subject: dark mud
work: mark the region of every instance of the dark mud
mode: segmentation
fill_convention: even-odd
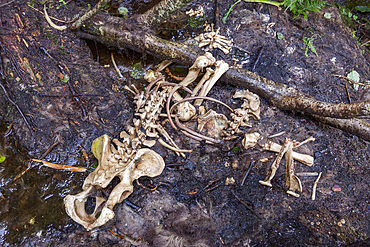
[[[199,246],[204,243],[210,246],[339,246],[364,244],[370,233],[368,204],[370,145],[368,141],[313,121],[299,113],[283,112],[262,102],[260,121],[251,120],[253,128],[244,128],[245,132],[259,132],[264,138],[283,131],[284,135],[271,139],[281,144],[286,137],[301,141],[312,135],[317,140],[300,147],[298,151],[316,157],[312,168],[296,163],[296,172],[323,172],[317,191],[316,201],[310,200],[315,177],[301,177],[303,191],[299,199],[286,195],[285,172],[282,164],[273,181],[273,188],[264,187],[257,182],[263,179],[276,154],[261,150],[260,146],[247,150],[242,149],[240,138],[221,147],[215,147],[191,140],[167,127],[181,148],[195,150],[182,160],[158,144],[152,148],[164,157],[167,166],[161,176],[152,179],[140,178],[140,183],[147,186],[160,185],[156,191],[150,191],[134,183],[134,192],[126,201],[115,207],[116,217],[105,225],[89,232],[66,216],[62,200],[66,195],[80,193],[83,181],[88,173],[82,174],[56,170],[34,164],[20,179],[12,180],[26,169],[30,158],[39,158],[54,142],[61,142],[44,158],[48,161],[63,164],[85,166],[92,170],[96,162],[92,157],[90,147],[93,140],[104,133],[116,138],[132,118],[132,97],[124,91],[123,86],[134,83],[139,86],[144,81],[131,79],[130,72],[134,64],[141,61],[145,70],[161,62],[129,50],[106,47],[77,39],[70,31],[59,32],[50,28],[39,13],[20,3],[1,10],[2,26],[12,31],[18,24],[12,22],[14,14],[19,14],[26,25],[21,33],[31,46],[31,68],[42,77],[34,81],[26,70],[18,72],[25,78],[20,82],[16,81],[17,73],[7,56],[17,51],[8,46],[8,54],[1,53],[11,95],[33,125],[36,133],[31,133],[15,108],[0,93],[1,134],[13,123],[13,129],[9,135],[0,137],[1,152],[8,157],[0,166],[0,243],[4,246],[132,246],[131,241],[142,240],[140,246],[164,246],[164,240],[170,236],[180,236],[187,245]],[[290,14],[265,5],[244,3],[236,6],[225,26],[221,26],[221,33],[234,39],[239,64],[244,61],[242,66],[274,81],[288,84],[320,100],[336,103],[349,103],[344,82],[332,74],[345,75],[354,69],[368,82],[369,78],[369,51],[360,47],[348,28],[343,25],[335,7],[327,7],[320,13],[310,14],[308,20],[299,17],[293,21]],[[210,95],[235,108],[242,102],[232,99],[235,88],[218,83]],[[158,35],[179,35],[181,40],[200,32],[203,28],[185,27],[181,22],[183,17],[179,14],[180,29],[162,28]],[[69,9],[50,9],[50,15],[62,17],[77,14],[86,4],[82,0],[67,5]],[[362,87],[356,92],[350,84],[348,89],[352,102],[370,99],[369,90]],[[302,36],[316,34],[318,38],[314,41],[318,56],[309,51],[306,58]],[[125,78],[118,77],[109,60],[112,51]],[[204,4],[209,24],[214,19],[214,1]],[[61,66],[70,77],[71,86],[58,78]],[[206,107],[228,115],[223,107],[207,102]],[[221,17],[230,6],[227,2],[218,5]],[[253,167],[245,182],[241,185],[245,172],[253,160]],[[90,155],[89,164],[85,162],[80,146]],[[23,33],[39,31],[31,40]],[[235,178],[235,184],[225,185],[226,178]],[[332,20],[323,19],[324,12],[331,12]],[[233,64],[231,57],[216,53],[219,58],[223,57]],[[141,11],[138,6],[130,5],[130,11]],[[277,39],[276,32],[281,33],[285,38]],[[43,52],[41,47],[45,47],[52,58]],[[334,191],[333,186],[339,187],[342,191]],[[268,158],[268,162],[260,162],[264,158]]]

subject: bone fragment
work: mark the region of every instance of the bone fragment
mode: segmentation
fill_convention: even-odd
[[[189,153],[193,151],[194,150],[189,150],[179,149],[174,147],[170,145],[165,142],[160,138],[159,140],[158,138],[159,143],[165,147],[173,151],[181,153]]]
[[[293,151],[292,154],[293,159],[294,159],[308,166],[312,166],[313,164],[314,159],[312,156],[305,154],[301,154]],[[282,146],[269,140],[267,143],[261,145],[264,150],[266,150],[276,152],[280,152]]]
[[[320,172],[315,182],[314,182],[312,194],[312,200],[314,201],[316,197],[316,191],[317,185],[319,181],[320,177],[321,179],[322,172]]]
[[[259,139],[261,135],[257,132],[252,133],[246,134],[245,135],[242,141],[242,145],[243,145],[245,149],[248,149],[253,147],[256,146],[257,142]]]
[[[287,194],[297,197],[300,195],[295,192],[296,191],[302,192],[302,185],[300,180],[294,173],[294,162],[292,154],[293,145],[293,141],[289,141],[287,151],[285,154],[286,164],[286,185],[288,188]]]
[[[135,152],[130,152],[132,158],[126,162],[122,162],[121,157],[117,156],[120,152],[115,149],[111,143],[108,135],[104,135],[94,140],[92,147],[92,151],[99,163],[97,168],[91,173],[87,177],[82,187],[83,191],[76,195],[68,195],[64,198],[64,202],[67,214],[75,221],[85,227],[89,231],[94,228],[102,225],[114,217],[113,207],[128,197],[133,192],[133,181],[142,176],[146,176],[153,177],[161,174],[165,166],[163,158],[155,152],[146,148],[142,148]],[[103,188],[106,188],[116,176],[120,179],[120,183],[113,188],[107,200],[98,195],[94,197],[96,200],[94,212],[88,215],[85,210],[85,204],[88,198]],[[117,145],[118,150],[124,145]]]
[[[215,65],[216,67],[213,75],[210,79],[206,81],[199,94],[199,96],[206,96],[217,81],[229,68],[229,65],[225,62],[220,60],[218,61],[217,61]],[[197,100],[196,100],[194,104],[195,106],[199,106],[201,105],[203,100],[201,99]]]
[[[264,181],[259,181],[260,184],[267,186],[272,187],[271,181],[272,179],[275,175],[280,163],[283,156],[287,151],[289,147],[288,144],[290,143],[289,139],[286,138],[283,145],[281,146],[280,147],[279,153],[276,158],[272,164],[270,169]]]

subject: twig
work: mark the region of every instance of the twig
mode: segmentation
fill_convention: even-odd
[[[68,21],[63,20],[50,16],[49,17],[49,18],[59,22],[66,23],[70,23],[74,22],[74,20]],[[46,15],[42,12],[44,11],[41,11],[34,7],[28,4],[27,5],[28,7],[43,15]]]
[[[347,84],[348,84],[346,81],[345,86],[345,87],[348,99],[349,103],[351,103],[351,99],[348,88]]]
[[[256,216],[261,219],[261,217],[247,204],[239,198],[233,190],[231,190],[232,193],[239,202],[243,205]]]
[[[44,5],[44,12],[45,18],[49,25],[54,28],[60,31],[62,31],[68,28],[66,27],[68,26],[63,25],[65,26],[59,26],[53,23],[50,18],[46,10],[46,5]]]
[[[42,160],[36,159],[32,159],[32,161],[43,163],[46,166],[50,168],[56,169],[60,169],[69,171],[78,172],[85,172],[87,169],[83,167],[79,167],[64,165],[56,164]]]
[[[295,175],[300,176],[318,176],[318,173],[316,172],[297,172],[299,173],[295,173]]]
[[[342,78],[354,84],[358,84],[358,85],[370,87],[370,85],[358,82],[355,81],[345,76],[341,75],[333,75],[336,77]]]
[[[40,158],[41,159],[45,158],[48,153],[50,153],[53,148],[59,144],[59,142],[55,142],[57,143],[52,144],[47,150]]]
[[[259,61],[261,57],[264,47],[262,46],[260,50],[257,58],[251,71],[254,72],[257,64],[258,64]]]
[[[94,15],[102,8],[111,1],[109,0],[100,0],[92,9],[88,11],[82,16],[72,24],[71,29],[73,30],[78,29],[84,24],[82,23],[89,19]]]
[[[322,173],[321,171],[317,178],[315,182],[314,181],[312,196],[312,200],[315,200],[316,195],[316,191],[317,185],[319,181],[320,177],[321,178]]]
[[[241,186],[243,186],[246,179],[250,172],[252,167],[253,167],[254,161],[251,161],[247,171],[246,172],[243,179],[241,183]]]
[[[116,62],[115,62],[113,53],[111,53],[111,59],[114,67],[120,78],[123,78],[123,76],[120,71],[116,64]]]
[[[1,4],[0,7],[1,8],[14,2],[14,0],[11,1],[7,3]]]
[[[282,135],[285,134],[285,131],[283,131],[269,136],[267,137],[270,138],[277,137]]]
[[[7,91],[1,82],[0,81],[0,85],[4,92],[6,97],[9,101],[12,104],[16,107],[18,111],[21,115],[27,126],[32,133],[34,133],[34,132],[25,116],[19,107],[10,97]]]

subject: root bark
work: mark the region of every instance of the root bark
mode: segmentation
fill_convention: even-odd
[[[370,130],[369,123],[356,117],[370,115],[370,101],[366,101],[347,104],[335,104],[319,101],[314,98],[284,84],[274,82],[249,71],[242,69],[232,68],[223,76],[226,82],[237,87],[246,88],[268,101],[272,105],[277,107],[282,110],[301,112],[322,122],[370,140]],[[134,23],[130,23],[131,27],[127,28],[127,21],[102,14],[99,14],[94,17],[94,21],[87,23],[83,29],[79,31],[78,35],[83,38],[91,39],[111,46],[130,48],[139,52],[146,52],[162,59],[167,59],[191,66],[198,55],[203,53],[198,47],[186,45],[180,43],[164,40],[155,36],[148,30],[143,29],[138,33],[139,28],[133,28]]]

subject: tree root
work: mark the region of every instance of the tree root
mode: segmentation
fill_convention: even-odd
[[[248,89],[268,101],[268,102],[282,110],[286,110],[300,112],[313,117],[324,123],[329,124],[346,131],[359,136],[368,140],[370,139],[370,124],[360,119],[351,119],[360,116],[366,116],[370,115],[370,101],[359,102],[348,104],[335,104],[319,101],[303,93],[298,90],[281,83],[276,83],[247,70],[235,68],[230,68],[224,76],[224,77],[229,84],[239,87]],[[86,27],[77,33],[80,37],[95,40],[102,43],[113,46],[130,48],[139,52],[146,52],[159,58],[171,60],[191,66],[198,55],[202,54],[202,51],[197,47],[164,40],[159,38],[144,30],[141,32],[137,32],[138,28],[127,28],[127,22],[118,18],[99,14],[94,17],[94,22],[86,23]]]

